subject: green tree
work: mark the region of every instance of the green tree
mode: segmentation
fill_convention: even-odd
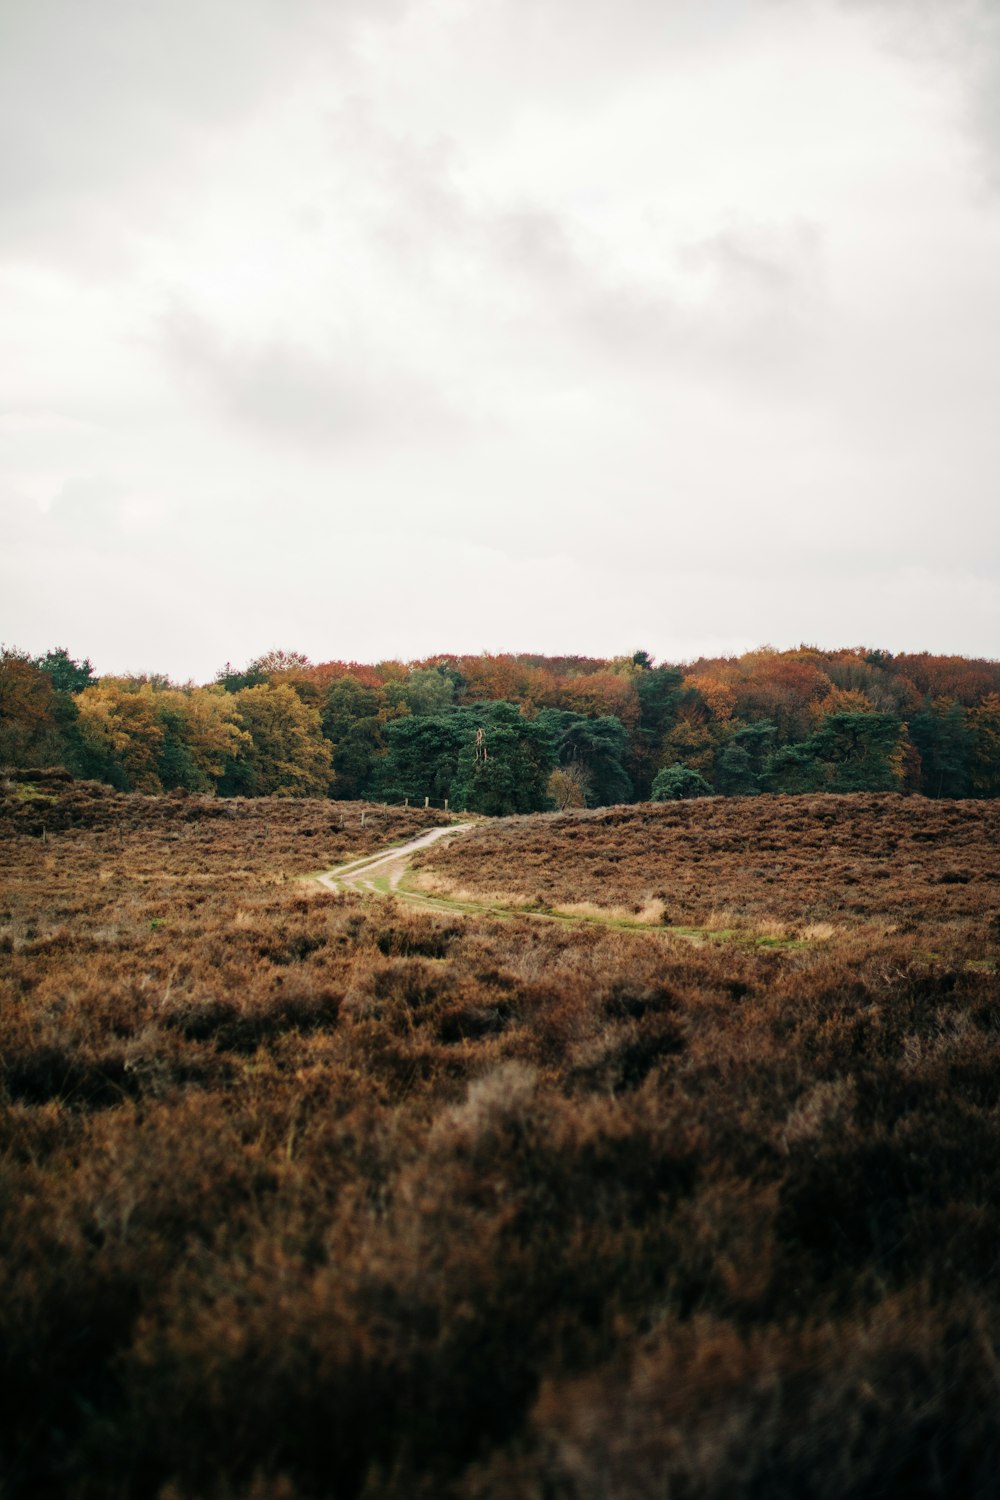
[[[640,711],[639,723],[632,735],[630,748],[625,764],[637,797],[641,800],[648,796],[655,772],[663,757],[665,739],[676,719],[677,710],[683,696],[683,673],[679,668],[667,665],[651,666],[652,658],[645,651],[638,651],[632,657],[636,672],[633,680],[638,695]]]
[[[455,702],[455,685],[453,677],[437,667],[412,669],[401,688],[401,698],[412,715],[431,715],[446,712]]]
[[[893,716],[874,713],[838,713],[827,716],[819,730],[805,741],[778,749],[769,759],[765,778],[769,790],[792,793],[815,792],[889,791],[901,789],[904,769],[904,736],[902,723]]]
[[[460,714],[465,730],[465,741],[459,753],[454,798],[456,808],[497,816],[546,810],[552,806],[546,786],[556,763],[555,749],[550,735],[538,721],[526,719],[514,703],[494,702]],[[483,741],[476,745],[478,729],[483,730]]]
[[[922,789],[927,796],[935,798],[960,798],[970,795],[974,737],[965,707],[953,699],[937,698],[920,713],[911,716],[909,723],[910,736],[920,755]]]
[[[653,781],[650,800],[657,802],[703,797],[713,795],[713,789],[709,782],[697,771],[678,762],[660,769]]]
[[[242,670],[234,668],[229,661],[216,673],[215,683],[227,692],[234,694],[248,687],[263,685],[267,682],[267,673],[255,662],[251,662]]]
[[[381,794],[394,800],[406,797],[419,801],[426,797],[435,802],[454,797],[454,785],[458,772],[459,755],[465,741],[473,731],[467,710],[454,710],[445,714],[405,716],[391,721],[385,725],[386,756],[378,765],[376,785]]]
[[[386,754],[385,726],[389,713],[384,691],[345,675],[334,680],[327,689],[320,711],[323,734],[331,743],[338,798],[355,799],[370,795],[378,779],[380,765]]]
[[[536,722],[546,730],[554,746],[558,767],[565,770],[575,766],[585,773],[579,783],[585,790],[587,805],[596,806],[627,802],[632,797],[632,783],[624,766],[628,745],[627,733],[621,721],[609,714],[595,719],[564,710],[544,709],[538,713]]]
[[[776,726],[767,720],[741,728],[717,751],[715,762],[715,784],[717,791],[725,795],[757,795],[763,788],[768,759],[773,750]]]
[[[156,762],[157,773],[164,791],[179,788],[191,791],[208,791],[211,787],[210,780],[199,771],[188,741],[186,716],[181,707],[170,704],[159,703],[157,717],[163,736]]]
[[[93,666],[87,657],[81,662],[71,658],[66,648],[56,648],[35,659],[35,666],[47,673],[56,691],[75,695],[94,682]]]

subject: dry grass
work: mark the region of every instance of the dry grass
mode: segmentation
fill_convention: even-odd
[[[760,934],[804,936],[821,928],[928,936],[943,931],[951,941],[963,934],[972,944],[986,944],[1000,905],[1000,801],[947,803],[889,795],[701,799],[689,803],[624,807],[482,823],[461,839],[423,851],[419,859],[421,878],[461,887],[471,900],[480,888],[506,892],[510,906],[525,899],[565,911],[582,903],[599,912],[636,914],[658,901],[667,925],[745,929]]]
[[[939,889],[970,904],[933,910],[852,885],[830,936],[801,948],[666,944],[658,933],[422,912],[396,902],[313,894],[291,877],[372,847],[333,804],[254,803],[221,818],[204,802],[101,797],[90,822],[54,798],[47,839],[9,830],[3,844],[0,1155],[0,1472],[7,1497],[406,1500],[646,1500],[652,1496],[992,1496],[1000,1453],[996,1261],[1000,1232],[1000,1007],[995,970],[999,932],[978,885],[991,860],[989,820],[959,822],[941,855],[970,880]],[[544,819],[462,836],[483,841],[561,839],[565,820]],[[733,901],[735,874],[716,904],[797,929],[801,911]],[[605,861],[613,846],[599,818],[580,818],[575,832]],[[907,840],[921,830],[908,802],[903,807]],[[842,863],[859,867],[863,850],[842,845]],[[397,837],[429,821],[412,811]],[[838,905],[825,868],[821,900]]]

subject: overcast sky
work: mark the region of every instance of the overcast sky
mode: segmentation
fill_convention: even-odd
[[[37,653],[61,644],[105,671],[159,670],[200,680],[274,646],[357,660],[483,649],[612,654],[643,648],[667,660],[808,642],[1000,656],[1000,7],[992,0],[217,0],[0,0],[0,637]]]

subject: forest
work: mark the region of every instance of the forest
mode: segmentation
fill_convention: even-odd
[[[516,654],[441,655],[414,662],[313,662],[300,652],[273,650],[240,670],[227,663],[210,684],[176,683],[161,675],[104,676],[60,646],[39,657],[13,647],[0,650],[0,767],[63,767],[73,776],[133,792],[214,793],[222,797],[301,796],[425,805],[496,815],[719,795],[894,791],[947,799],[1000,796],[1000,661],[803,645],[794,651],[762,648],[738,657],[704,658],[685,664],[658,663],[645,650],[613,659]]]

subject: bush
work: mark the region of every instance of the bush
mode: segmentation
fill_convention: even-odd
[[[658,802],[686,799],[713,795],[713,789],[707,780],[698,772],[680,763],[676,763],[660,770],[654,779],[651,792],[651,800]]]

